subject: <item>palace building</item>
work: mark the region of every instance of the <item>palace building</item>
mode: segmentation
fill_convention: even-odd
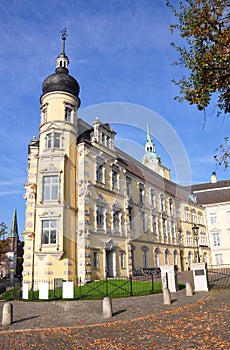
[[[161,164],[161,158],[157,154],[148,128],[143,160],[140,162],[116,147],[115,142],[116,133],[109,124],[96,118],[91,126],[77,116],[80,105],[79,85],[76,79],[70,75],[68,69],[69,61],[65,51],[65,35],[63,34],[62,53],[57,57],[55,73],[47,77],[43,82],[40,103],[40,115],[39,138],[33,137],[28,147],[28,180],[25,185],[26,213],[25,230],[23,234],[25,243],[24,250],[23,282],[34,288],[38,282],[51,282],[57,277],[77,284],[80,277],[83,282],[101,279],[106,277],[130,276],[136,268],[150,268],[168,264],[177,265],[180,270],[188,270],[193,261],[210,261],[210,254],[206,232],[204,210],[188,188],[178,185],[170,180],[170,170]]]

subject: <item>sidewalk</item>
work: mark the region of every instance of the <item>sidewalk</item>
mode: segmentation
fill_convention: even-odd
[[[72,349],[137,349],[226,349],[230,349],[229,342],[230,337],[229,330],[230,315],[229,310],[230,290],[207,292],[197,292],[191,297],[185,297],[185,289],[175,293],[171,293],[173,303],[169,306],[163,304],[163,294],[157,294],[148,296],[117,299],[113,299],[113,317],[109,319],[102,319],[102,301],[38,302],[12,302],[14,310],[14,323],[6,327],[0,326],[0,350],[18,349],[61,349],[65,350]],[[1,317],[4,301],[0,305]]]

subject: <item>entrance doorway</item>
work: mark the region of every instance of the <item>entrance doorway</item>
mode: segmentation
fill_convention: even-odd
[[[114,265],[113,261],[114,251],[112,250],[110,251],[106,251],[106,265],[107,277],[114,277]]]

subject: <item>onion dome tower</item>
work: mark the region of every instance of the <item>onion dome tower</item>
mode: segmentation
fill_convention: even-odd
[[[65,52],[65,43],[67,35],[66,27],[62,32],[62,51],[56,59],[56,68],[55,72],[47,77],[44,81],[42,85],[42,90],[43,94],[42,94],[41,98],[46,94],[50,92],[59,91],[70,93],[78,99],[78,108],[80,105],[80,98],[78,97],[80,89],[79,85],[76,79],[70,75],[68,70],[69,60]]]

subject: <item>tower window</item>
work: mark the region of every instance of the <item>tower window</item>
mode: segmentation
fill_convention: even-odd
[[[60,148],[61,146],[61,133],[56,132],[52,132],[48,134],[47,133],[46,142],[46,148],[49,149],[56,148]]]
[[[57,240],[57,220],[43,220],[42,223],[42,235],[41,240],[42,244],[56,244]]]
[[[65,104],[65,108],[64,115],[65,121],[72,123],[74,122],[74,106],[69,104]]]
[[[43,200],[46,201],[54,200],[58,200],[58,176],[44,176],[43,179]]]

